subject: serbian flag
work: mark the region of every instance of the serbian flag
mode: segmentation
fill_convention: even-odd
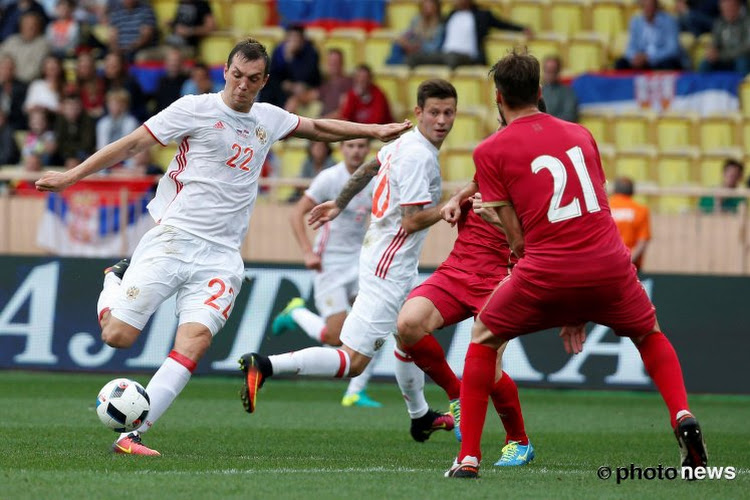
[[[60,193],[48,193],[46,208],[37,233],[37,244],[54,254],[62,256],[93,257],[117,257],[132,254],[141,237],[155,225],[147,209],[147,205],[152,198],[153,177],[138,178],[118,179],[108,178],[84,180]]]

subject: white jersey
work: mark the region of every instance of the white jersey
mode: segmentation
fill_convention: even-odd
[[[258,181],[264,161],[272,144],[293,132],[299,124],[299,117],[267,103],[254,103],[249,113],[236,112],[225,104],[220,93],[183,96],[161,112],[147,120],[144,126],[162,146],[174,141],[179,143],[178,151],[158,185],[155,197],[147,207],[157,223],[173,226],[207,240],[239,250],[248,228],[250,216],[257,197]]]
[[[337,218],[323,226],[318,232],[314,245],[314,252],[322,257],[322,267],[339,267],[343,265],[356,266],[359,258],[359,252],[367,229],[368,215],[371,209],[372,201],[372,181],[366,187],[355,196]],[[336,199],[351,175],[343,161],[333,166],[324,170],[317,175],[304,194],[310,198],[317,204]]]
[[[421,205],[427,208],[438,204],[442,190],[437,148],[422,135],[419,129],[415,128],[380,150],[377,156],[381,166],[375,179],[371,219],[365,238],[360,259],[360,277],[373,275],[377,278],[400,281],[416,279],[419,256],[427,233],[426,229],[407,235],[401,224],[401,207],[411,205]]]

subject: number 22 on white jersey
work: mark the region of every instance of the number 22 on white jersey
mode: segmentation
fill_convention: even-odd
[[[579,199],[575,196],[572,201],[564,206],[560,206],[563,194],[567,184],[567,171],[561,160],[556,157],[548,155],[541,155],[532,161],[531,170],[535,174],[546,168],[553,176],[553,192],[547,215],[550,223],[554,223],[582,216]],[[566,153],[573,165],[581,185],[587,212],[591,213],[600,211],[600,206],[592,182],[588,173],[582,151],[578,145],[566,151]]]

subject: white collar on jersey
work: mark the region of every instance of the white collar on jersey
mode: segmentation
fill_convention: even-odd
[[[437,148],[419,131],[418,126],[414,126],[412,130],[416,135],[418,139],[425,144],[436,157],[439,155],[439,149]]]

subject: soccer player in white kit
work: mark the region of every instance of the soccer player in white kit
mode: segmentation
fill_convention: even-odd
[[[344,324],[341,336],[342,348],[314,347],[279,355],[266,357],[255,353],[245,354],[240,361],[241,368],[247,374],[241,395],[246,411],[251,413],[255,410],[257,391],[269,376],[280,374],[350,377],[361,374],[389,334],[396,332],[396,322],[399,311],[418,274],[418,260],[428,227],[440,220],[441,175],[438,160],[439,149],[452,127],[455,118],[457,99],[455,88],[446,80],[423,81],[418,88],[415,112],[418,124],[415,129],[380,150],[375,160],[365,163],[353,174],[335,201],[329,201],[312,209],[310,221],[318,227],[339,215],[356,193],[362,190],[375,175],[371,220],[360,255],[359,276],[359,293]],[[453,418],[430,410],[418,385],[407,390],[401,385],[413,423],[418,422],[422,442],[435,429],[453,429]],[[419,368],[409,362],[409,368],[415,371],[414,380],[425,380]]]
[[[338,218],[322,226],[316,236],[314,244],[310,242],[306,229],[305,218],[316,205],[335,198],[358,167],[363,163],[370,151],[370,145],[368,139],[352,139],[341,143],[342,161],[320,172],[296,204],[290,216],[290,224],[304,257],[305,266],[315,272],[314,283],[314,300],[318,315],[305,307],[305,301],[300,297],[293,298],[279,315],[273,320],[272,333],[275,337],[293,329],[297,326],[312,339],[323,344],[336,347],[341,345],[340,333],[348,311],[358,291],[358,279],[359,253],[369,220],[369,214],[372,202],[372,181],[354,197]],[[374,366],[370,365],[363,373],[351,379],[342,401],[342,406],[379,407],[383,406],[368,396],[365,390]]]
[[[265,48],[255,40],[249,39],[237,44],[230,53],[224,69],[225,86],[222,92],[182,97],[129,135],[105,147],[76,167],[65,172],[46,172],[36,184],[39,191],[60,191],[80,180],[157,144],[179,143],[179,150],[159,183],[155,197],[147,207],[158,224],[141,239],[130,262],[122,261],[105,272],[104,286],[97,305],[103,341],[112,347],[127,348],[133,344],[151,315],[164,300],[177,292],[178,327],[172,351],[147,386],[151,408],[147,419],[137,431],[121,435],[113,445],[113,452],[142,455],[160,455],[142,444],[141,437],[168,408],[187,383],[194,369],[227,319],[241,285],[244,267],[239,250],[246,233],[257,193],[261,167],[272,144],[290,135],[326,142],[365,137],[387,141],[399,137],[411,124],[365,125],[336,120],[315,120],[296,116],[267,103],[254,103],[255,97],[268,80],[269,60]]]

